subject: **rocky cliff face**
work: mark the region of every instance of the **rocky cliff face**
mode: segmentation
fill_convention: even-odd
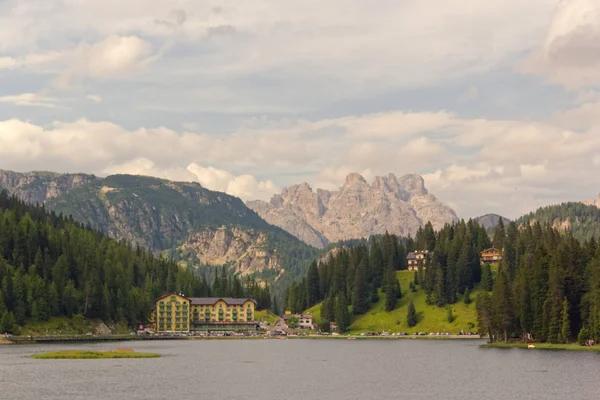
[[[596,206],[596,207],[600,208],[600,195],[596,198],[594,198],[583,201],[583,204],[588,205]]]
[[[377,176],[370,185],[360,174],[353,173],[348,176],[343,186],[337,192],[318,189],[315,193],[309,185],[305,183],[284,189],[280,195],[275,195],[269,203],[262,201],[253,201],[246,203],[269,223],[278,226],[304,241],[316,247],[323,247],[330,243],[341,240],[367,237],[373,234],[393,233],[403,236],[414,235],[419,227],[431,220],[435,230],[457,219],[455,212],[428,192],[420,175],[407,175],[397,178],[393,173],[383,177]]]
[[[196,258],[201,264],[216,265],[229,265],[234,272],[242,276],[267,270],[281,270],[280,258],[268,249],[268,239],[265,234],[252,229],[245,229],[237,227],[227,227],[223,226],[219,228],[210,228],[200,232],[191,234],[178,249],[184,259]]]
[[[300,249],[312,259],[315,251],[281,229],[268,224],[238,198],[223,193],[210,191],[195,183],[175,182],[143,176],[116,175],[103,178],[82,174],[59,174],[48,172],[17,173],[9,171],[0,171],[0,189],[7,189],[27,202],[45,204],[50,210],[72,216],[76,220],[106,233],[113,238],[127,240],[133,244],[147,247],[158,253],[168,254],[180,261],[196,260],[203,264],[218,265],[228,264],[237,273],[245,275],[273,270],[271,275],[278,276],[286,265],[287,251],[291,254]],[[269,249],[272,240],[284,249],[275,256]]]
[[[71,190],[89,183],[97,179],[94,175],[78,174],[60,174],[49,172],[39,172],[19,173],[8,171],[0,170],[0,189],[6,188],[18,196],[24,201],[34,204],[42,204],[51,199],[65,194]]]

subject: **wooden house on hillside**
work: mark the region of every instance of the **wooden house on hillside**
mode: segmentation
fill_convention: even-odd
[[[427,260],[426,255],[427,257],[428,251],[426,250],[424,251],[419,251],[409,252],[407,256],[407,265],[409,271],[417,271],[420,263],[422,266],[425,270]]]
[[[496,248],[490,248],[481,252],[481,256],[480,260],[481,264],[490,264],[499,262],[502,258],[502,251]]]

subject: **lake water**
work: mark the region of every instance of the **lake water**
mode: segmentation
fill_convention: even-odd
[[[538,351],[514,349],[478,349],[479,341],[406,340],[387,341],[337,340],[165,341],[64,345],[0,346],[0,400],[146,399],[259,399],[263,400],[330,399],[368,399],[513,400],[593,400],[600,399],[600,354],[579,352]],[[152,351],[162,355],[161,359],[127,360],[34,360],[29,357],[32,353],[64,349],[109,349],[120,347],[133,347],[137,351]]]

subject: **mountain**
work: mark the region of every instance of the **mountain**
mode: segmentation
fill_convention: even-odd
[[[498,225],[501,219],[505,226],[509,224],[511,220],[497,214],[489,213],[491,214],[486,214],[482,216],[473,219],[480,225],[484,227],[488,231],[494,230]]]
[[[347,239],[362,238],[375,234],[393,233],[400,236],[414,235],[421,226],[430,221],[435,229],[439,229],[447,223],[458,220],[455,212],[428,192],[420,175],[406,175],[398,178],[393,174],[377,176],[370,185],[360,174],[355,173],[348,175],[343,186],[337,191],[330,191],[319,189],[315,191],[306,183],[285,188],[280,195],[275,195],[268,203],[260,200],[247,202],[247,205],[268,222],[282,228],[308,244],[322,249],[331,243]]]
[[[600,208],[600,196],[599,194],[597,198],[593,198],[583,201],[583,204],[588,205],[594,206]]]
[[[126,240],[135,245],[146,247],[157,253],[167,254],[186,265],[189,260],[194,265],[219,265],[228,264],[231,269],[243,275],[258,275],[269,282],[287,272],[303,271],[304,263],[316,256],[316,251],[281,229],[267,223],[238,198],[223,193],[211,191],[196,183],[175,182],[146,176],[115,175],[102,178],[85,174],[60,174],[48,172],[19,173],[0,170],[0,189],[7,189],[25,202],[44,204],[47,209],[70,216],[75,220],[107,234],[110,238]]]
[[[554,205],[540,208],[520,218],[516,221],[519,226],[539,222],[543,225],[549,224],[558,229],[562,230],[569,229],[578,240],[588,240],[593,237],[598,238],[600,235],[600,209],[593,205],[589,205],[578,202],[569,202],[558,205]]]

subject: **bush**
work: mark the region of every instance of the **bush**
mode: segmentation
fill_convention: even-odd
[[[578,335],[578,344],[585,347],[586,343],[590,337],[590,332],[588,328],[587,327],[583,327],[580,331]]]
[[[453,316],[452,308],[453,307],[449,306],[447,308],[447,321],[450,323],[454,322],[455,318],[456,319],[454,315]]]
[[[318,325],[320,331],[326,333],[330,332],[330,321],[323,321]]]

